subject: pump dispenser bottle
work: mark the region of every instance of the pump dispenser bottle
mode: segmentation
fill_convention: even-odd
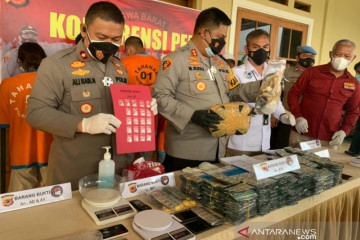
[[[100,161],[99,166],[99,188],[113,188],[114,186],[115,165],[115,162],[111,159],[111,155],[109,151],[109,149],[112,147],[108,146],[105,146],[104,149],[106,149],[106,153],[104,155],[104,159]]]

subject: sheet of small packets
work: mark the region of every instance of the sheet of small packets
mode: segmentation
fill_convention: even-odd
[[[155,151],[155,137],[154,116],[150,108],[151,98],[150,87],[132,85],[112,84],[110,87],[112,95],[115,115],[122,123],[120,127],[117,129],[116,136],[117,152],[118,154],[148,151]]]

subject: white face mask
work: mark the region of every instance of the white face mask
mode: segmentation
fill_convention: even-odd
[[[346,69],[350,62],[351,61],[346,59],[342,57],[340,57],[336,58],[332,56],[331,64],[334,69],[338,71],[342,71]]]

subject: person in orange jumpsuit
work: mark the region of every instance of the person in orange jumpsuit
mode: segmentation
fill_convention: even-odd
[[[37,72],[37,70],[42,60],[46,55],[44,51],[39,44],[31,42],[26,42],[19,47],[18,54],[18,59],[25,72],[13,77],[4,79],[0,86],[0,124],[6,124],[10,125],[10,156],[11,174],[8,192],[12,192],[34,188],[41,186],[45,186],[49,152],[51,143],[54,138],[49,134],[32,128],[26,121],[27,98],[29,97]]]

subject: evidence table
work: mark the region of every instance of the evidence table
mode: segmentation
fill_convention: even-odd
[[[344,148],[337,150],[330,150],[331,160],[345,163],[344,173],[352,175],[353,178],[318,195],[301,200],[298,204],[277,209],[264,216],[258,216],[247,221],[238,226],[234,226],[229,223],[197,235],[196,239],[226,240],[231,239],[299,239],[295,236],[289,236],[280,232],[276,235],[272,234],[265,234],[259,231],[255,234],[257,229],[273,229],[280,231],[279,229],[315,229],[316,238],[302,238],[306,239],[322,239],[326,240],[339,239],[360,239],[360,168],[355,168],[348,163],[353,157],[344,154]],[[74,191],[72,199],[59,202],[0,214],[0,239],[8,240],[31,239],[57,239],[110,226],[116,224],[97,226],[81,206],[82,197],[78,191]],[[118,238],[123,239],[135,240],[141,238],[132,228],[132,219],[119,221],[129,230],[129,234]],[[251,236],[247,238],[237,232],[241,230],[242,234]]]

